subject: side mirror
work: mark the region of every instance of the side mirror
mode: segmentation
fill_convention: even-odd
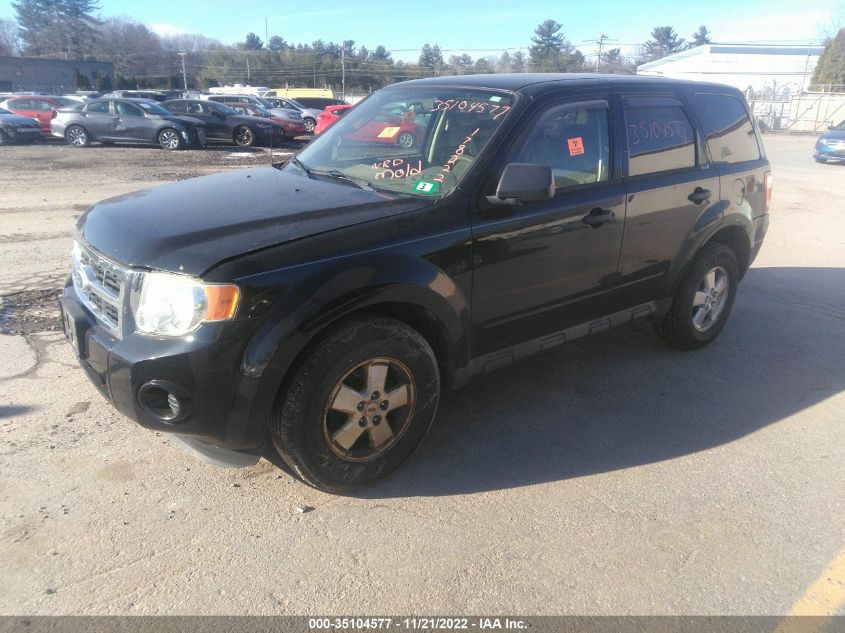
[[[516,163],[506,165],[499,182],[495,196],[487,196],[487,201],[491,204],[498,206],[519,206],[526,203],[550,200],[554,198],[555,192],[555,181],[551,167],[547,165]]]

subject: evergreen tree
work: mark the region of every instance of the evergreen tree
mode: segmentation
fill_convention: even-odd
[[[287,42],[280,36],[275,35],[270,37],[267,44],[267,48],[273,51],[281,51],[285,50],[288,46]]]
[[[96,50],[99,21],[92,14],[100,8],[94,0],[19,0],[11,4],[15,10],[25,53],[35,55],[51,55],[68,59],[81,58]]]
[[[263,42],[255,33],[251,32],[247,34],[244,42],[238,47],[243,50],[259,50],[263,48]]]
[[[693,48],[711,43],[710,32],[707,26],[701,25],[698,30],[693,33],[687,48]]]
[[[529,50],[529,60],[532,66],[539,70],[554,70],[564,45],[564,36],[560,32],[562,25],[553,20],[547,19],[535,28],[531,46]]]
[[[524,52],[520,50],[515,52],[511,57],[511,64],[512,72],[519,73],[524,72],[526,68],[526,56]]]
[[[679,37],[671,26],[658,26],[653,29],[651,33],[652,39],[648,40],[643,46],[641,63],[645,63],[657,60],[677,52],[684,49],[684,39]]]
[[[823,51],[815,68],[812,78],[812,85],[818,89],[829,85],[831,90],[839,92],[845,92],[845,28],[841,28],[833,39],[828,42]]]

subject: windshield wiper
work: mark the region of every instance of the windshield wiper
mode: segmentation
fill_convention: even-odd
[[[310,169],[303,164],[295,155],[288,161],[294,164],[302,170],[306,175],[310,177],[312,173]]]
[[[338,170],[328,170],[324,171],[312,171],[311,174],[321,176],[327,176],[342,181],[350,183],[364,190],[373,191],[378,191],[365,179],[355,177]]]

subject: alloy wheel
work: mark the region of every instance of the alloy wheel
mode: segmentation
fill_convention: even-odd
[[[236,141],[237,145],[246,147],[252,145],[254,138],[253,132],[250,128],[246,127],[242,127],[238,129],[236,136]]]
[[[179,148],[180,140],[177,131],[167,129],[161,132],[159,139],[162,147],[169,150],[173,150]]]
[[[84,146],[87,142],[87,134],[82,128],[78,127],[72,127],[67,133],[67,139],[70,144],[76,146]]]
[[[692,320],[694,328],[700,332],[706,332],[717,322],[723,311],[729,295],[729,278],[725,269],[719,265],[710,269],[701,280],[693,299],[693,307]]]
[[[365,361],[346,373],[332,390],[324,413],[323,430],[326,443],[335,455],[346,461],[369,461],[382,455],[396,443],[408,427],[413,415],[416,402],[416,388],[414,378],[407,366],[395,359],[378,357]]]
[[[414,143],[414,138],[412,134],[407,132],[405,132],[399,135],[397,142],[398,145],[406,149],[413,147]]]

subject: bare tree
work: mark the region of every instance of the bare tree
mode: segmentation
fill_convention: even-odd
[[[6,19],[0,19],[0,56],[16,56],[20,54],[21,50],[21,43],[19,38],[17,25],[14,21]]]

